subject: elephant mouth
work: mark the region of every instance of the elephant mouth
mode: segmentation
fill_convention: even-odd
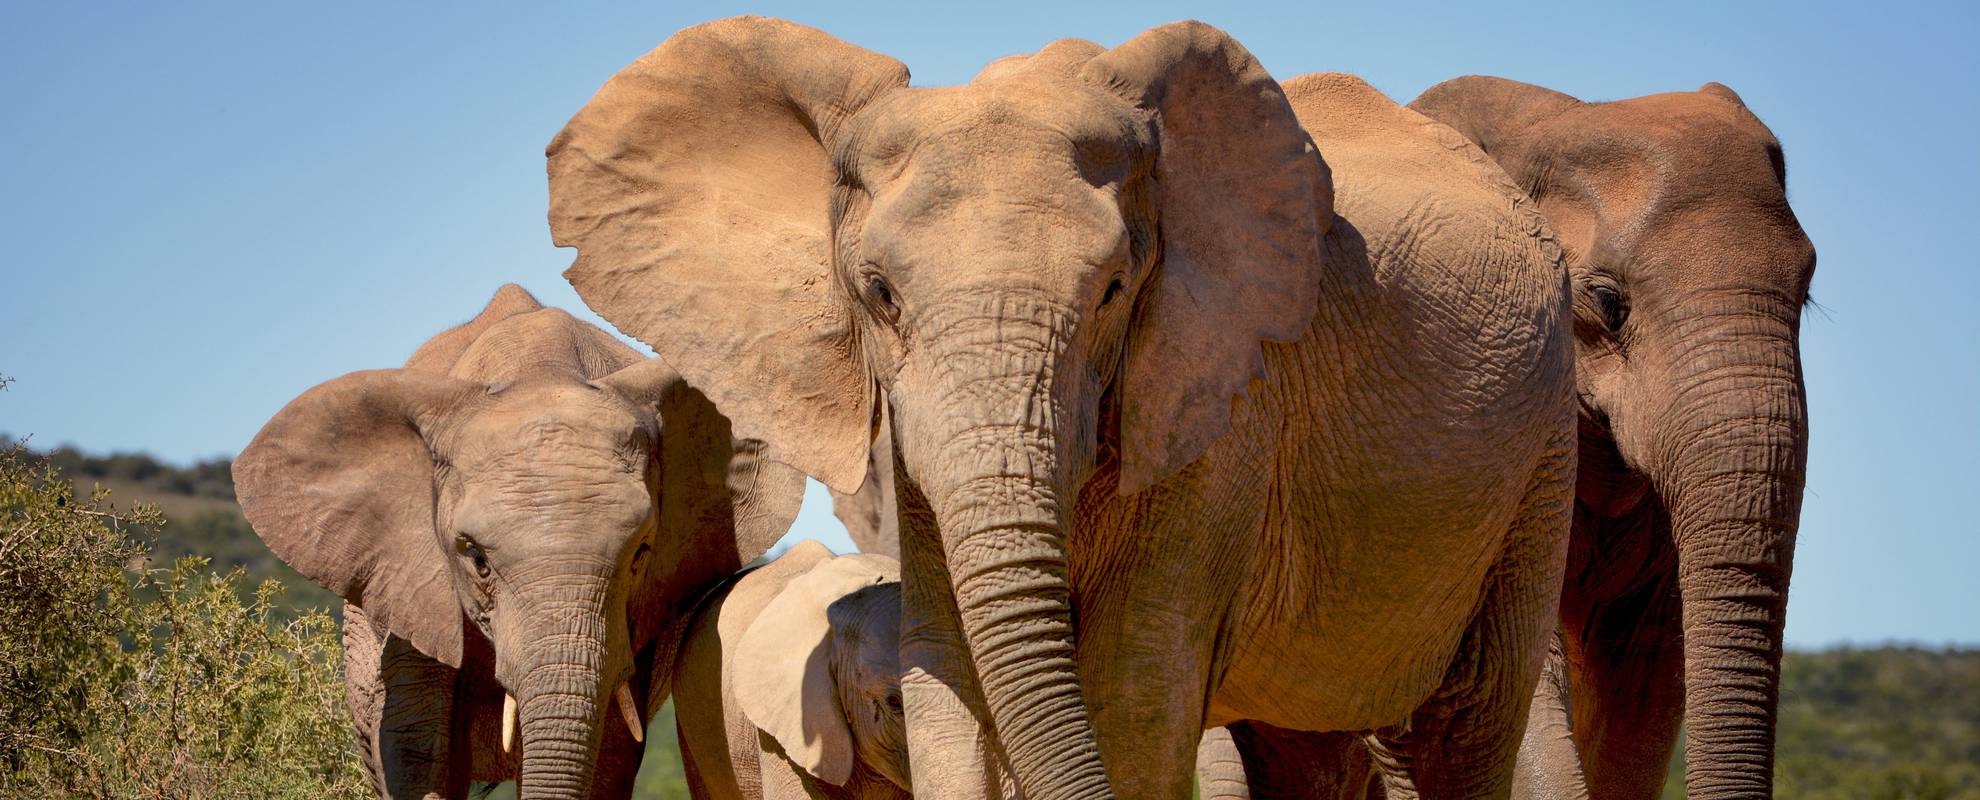
[[[632,686],[634,675],[629,674],[613,683],[616,687],[611,694],[611,704],[619,721],[623,723],[635,743],[644,743],[644,728],[638,700]],[[519,704],[514,694],[505,691],[501,720],[501,744],[503,753],[507,755],[516,753],[517,732],[520,727]]]

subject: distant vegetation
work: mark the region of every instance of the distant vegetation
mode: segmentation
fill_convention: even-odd
[[[234,503],[229,462],[220,458],[181,468],[141,454],[89,456],[64,447],[39,455],[17,447],[0,450],[0,797],[367,797],[348,726],[333,617],[342,602],[275,559],[254,535]],[[1785,663],[1776,796],[1817,800],[1980,800],[1980,651],[1891,648],[1790,653]],[[635,796],[643,800],[686,797],[669,706],[656,717]],[[1682,797],[1681,765],[1675,764],[1665,797]],[[513,797],[513,783],[478,790],[494,798]]]
[[[1788,653],[1784,661],[1776,758],[1776,797],[1809,800],[1980,800],[1980,651],[1883,647]],[[1682,798],[1682,765],[1674,762],[1663,797]]]
[[[277,579],[287,588],[286,601],[275,613],[285,619],[302,610],[322,610],[341,620],[342,599],[289,568],[259,540],[236,504],[230,459],[214,458],[181,468],[143,453],[115,453],[105,456],[91,456],[65,445],[39,455],[75,486],[75,493],[86,498],[97,486],[108,491],[110,501],[124,505],[139,501],[157,504],[166,519],[157,529],[153,557],[165,564],[186,556],[201,556],[222,568],[241,567],[247,577],[240,585],[245,596],[264,579]],[[0,444],[14,441],[0,433]]]

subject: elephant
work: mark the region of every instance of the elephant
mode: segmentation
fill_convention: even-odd
[[[1242,721],[1287,751],[1371,744],[1390,796],[1503,796],[1557,613],[1575,468],[1572,316],[1557,242],[1519,188],[1456,132],[1404,108],[1350,75],[1312,75],[1281,85],[1229,35],[1196,21],[1159,26],[1113,49],[1074,39],[994,62],[966,86],[910,89],[901,63],[791,22],[745,16],[684,29],[608,81],[546,147],[553,241],[578,250],[565,275],[591,309],[659,352],[770,454],[845,494],[859,490],[882,406],[891,429],[902,576],[901,677],[914,794],[945,799],[997,795],[1009,776],[1027,798],[1186,798],[1202,729]]]
[[[428,341],[399,369],[354,372],[308,390],[276,413],[233,464],[239,500],[254,529],[280,558],[347,600],[344,636],[349,698],[368,775],[381,797],[465,797],[471,780],[519,779],[522,796],[534,798],[627,797],[640,759],[644,724],[666,695],[669,675],[640,665],[671,665],[695,598],[774,544],[797,513],[803,490],[803,474],[762,456],[760,444],[734,438],[727,419],[671,369],[562,310],[544,307],[518,285],[503,286],[477,317]]]
[[[754,569],[710,595],[694,618],[674,669],[674,699],[683,758],[693,796],[705,800],[760,800],[764,798],[829,798],[833,800],[906,800],[910,784],[898,673],[900,602],[899,563],[893,558],[869,554],[836,556],[815,541],[803,540],[772,562]]]
[[[1410,107],[1461,132],[1513,176],[1559,233],[1572,279],[1579,401],[1579,466],[1568,567],[1561,603],[1562,643],[1552,675],[1565,675],[1567,688],[1543,684],[1533,729],[1571,730],[1589,788],[1597,798],[1658,797],[1681,723],[1686,733],[1686,794],[1693,798],[1771,796],[1782,635],[1806,469],[1808,426],[1798,331],[1817,257],[1787,200],[1784,153],[1779,141],[1731,88],[1711,82],[1697,90],[1597,103],[1509,79],[1472,76],[1440,83],[1412,102]],[[1572,776],[1575,753],[1555,749],[1547,772]]]
[[[891,430],[886,418],[884,404],[878,404],[874,446],[870,448],[865,479],[854,492],[832,491],[834,514],[847,529],[849,537],[860,552],[883,555],[899,560],[900,555],[898,516],[895,503]]]

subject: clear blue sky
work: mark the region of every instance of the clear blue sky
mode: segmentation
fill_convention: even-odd
[[[1616,11],[1594,1],[1519,9],[1508,3],[1037,3],[1006,0],[951,9],[939,3],[594,4],[555,10],[486,3],[443,10],[436,4],[15,4],[0,27],[0,372],[19,381],[0,396],[0,431],[97,450],[144,449],[178,461],[237,451],[279,406],[311,385],[350,370],[395,366],[432,333],[472,315],[502,281],[521,282],[546,302],[583,310],[559,274],[572,255],[549,244],[541,148],[607,77],[684,25],[745,12],[789,17],[906,61],[921,86],[963,82],[989,60],[1074,35],[1113,45],[1154,24],[1198,16],[1235,34],[1280,78],[1321,70],[1355,71],[1401,102],[1444,78],[1479,72],[1538,82],[1587,99],[1615,99],[1721,81],[1734,87],[1786,143],[1793,204],[1821,253],[1814,292],[1825,309],[1803,322],[1814,442],[1787,636],[1794,646],[1890,640],[1980,643],[1980,524],[1976,520],[1980,339],[1972,316],[1980,285],[1973,241],[1980,186],[1980,15],[1959,3],[1695,3]],[[846,547],[821,493],[814,492],[795,532]]]

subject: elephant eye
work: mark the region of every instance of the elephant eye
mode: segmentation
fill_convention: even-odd
[[[488,578],[490,571],[485,552],[478,544],[469,537],[464,534],[457,537],[457,546],[462,553],[470,558],[479,577]]]
[[[1100,305],[1104,307],[1112,303],[1125,290],[1124,276],[1116,275],[1107,286],[1103,294]]]
[[[889,711],[897,715],[903,713],[903,704],[901,696],[898,692],[889,692],[886,696],[886,703]]]
[[[1604,285],[1593,286],[1592,292],[1606,328],[1612,332],[1618,332],[1626,321],[1629,310],[1621,295],[1615,288]]]

